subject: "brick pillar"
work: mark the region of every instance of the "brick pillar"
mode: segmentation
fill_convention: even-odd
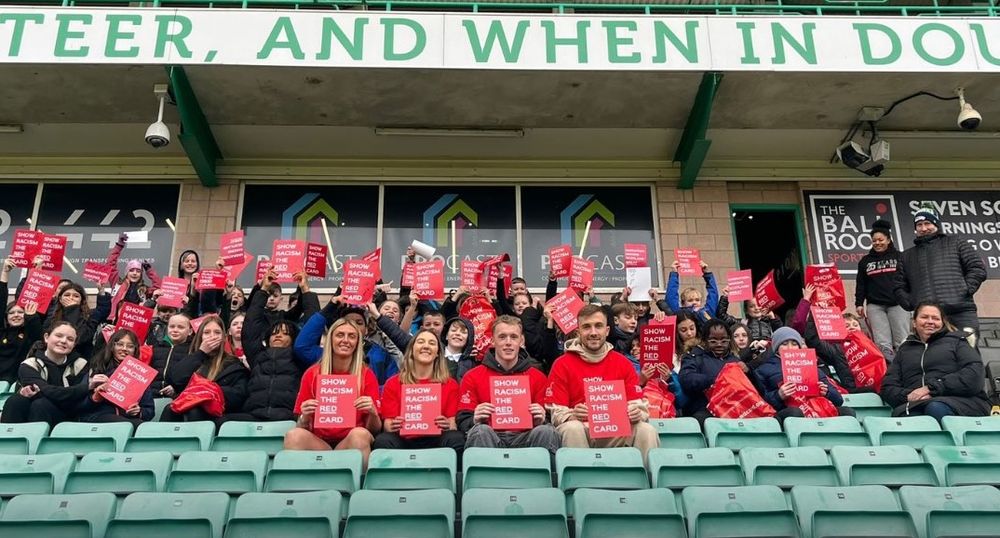
[[[239,190],[238,181],[223,182],[216,188],[208,188],[195,181],[183,183],[177,223],[176,238],[171,267],[175,266],[177,256],[184,250],[191,249],[198,252],[203,266],[212,265],[218,256],[219,237],[224,233],[235,230]]]

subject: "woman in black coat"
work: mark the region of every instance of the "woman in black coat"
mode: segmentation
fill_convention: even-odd
[[[100,393],[106,385],[102,384],[91,391],[89,397],[85,399],[78,410],[79,422],[130,422],[137,426],[143,422],[154,419],[155,408],[152,388],[147,388],[138,402],[127,409],[122,409],[106,400]],[[139,348],[137,335],[128,329],[119,329],[111,335],[106,346],[89,363],[90,375],[104,374],[109,380],[116,370],[128,356],[137,357]]]
[[[932,303],[921,303],[914,311],[913,332],[900,347],[894,360],[890,365],[881,387],[881,398],[894,407],[893,416],[928,415],[938,420],[947,415],[984,416],[990,413],[990,403],[983,389],[984,367],[979,354],[970,346],[963,333],[957,332],[950,326],[940,306]]]
[[[18,367],[27,356],[32,344],[42,338],[42,326],[41,319],[37,312],[38,304],[30,303],[24,308],[18,307],[14,301],[7,305],[5,314],[0,320],[0,381],[6,381],[13,384],[17,379]],[[8,281],[10,272],[15,267],[13,260],[7,259],[0,270],[0,297],[6,299],[8,295]]]

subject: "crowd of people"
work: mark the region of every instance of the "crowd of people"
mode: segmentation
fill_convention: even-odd
[[[180,255],[175,273],[189,283],[181,308],[161,305],[160,278],[147,263],[133,259],[101,285],[93,309],[81,284],[62,280],[49,310],[40,312],[35,304],[7,306],[0,343],[0,379],[16,385],[0,416],[2,422],[140,422],[154,420],[155,398],[170,399],[158,418],[163,421],[297,421],[285,438],[285,448],[305,450],[358,449],[366,458],[372,448],[481,447],[542,447],[554,454],[559,447],[635,446],[644,454],[658,445],[658,435],[647,419],[689,416],[703,421],[719,412],[715,391],[723,378],[746,377],[754,396],[777,417],[853,415],[841,395],[853,392],[879,392],[897,415],[986,415],[991,405],[983,389],[984,367],[975,347],[977,326],[973,295],[986,276],[985,268],[967,244],[941,234],[937,215],[923,210],[916,215],[917,245],[900,253],[894,246],[886,222],[872,227],[873,250],[859,263],[856,308],[843,313],[849,336],[841,342],[821,339],[809,311],[818,294],[808,285],[789,325],[751,299],[743,304],[743,319],[730,315],[729,293],[702,262],[705,288],[681,287],[675,261],[664,294],[651,289],[648,300],[629,302],[629,288],[603,304],[593,293],[579,293],[585,304],[577,314],[576,329],[563,335],[549,302],[559,291],[559,280],[550,274],[543,298],[532,295],[524,279],[498,279],[496,293],[453,289],[443,301],[422,301],[407,287],[392,299],[387,285],[379,285],[370,304],[350,304],[337,292],[323,304],[304,273],[295,274],[295,289],[286,297],[272,269],[247,293],[231,281],[225,290],[198,291],[196,282],[202,267],[198,253],[188,250]],[[629,428],[619,437],[593,436],[586,383],[622,381]],[[354,427],[316,427],[314,418],[320,407],[318,375],[348,375],[357,381]],[[531,424],[513,431],[493,424],[492,378],[527,376]],[[110,376],[130,356],[156,369],[155,379],[137,403],[124,410],[103,398]],[[440,412],[432,435],[407,431],[403,387],[424,384],[440,385]],[[783,378],[782,353],[807,348],[816,350],[819,393],[803,399],[794,383]],[[641,326],[662,323],[669,316],[675,317],[673,364],[642,362]],[[475,350],[476,324],[461,316],[463,302],[481,293],[495,308],[487,349]],[[157,312],[143,342],[129,329],[115,329],[114,319],[123,303],[143,304]],[[879,380],[857,372],[852,360],[859,348],[881,360]],[[13,262],[6,260],[0,273],[0,293],[7,294]],[[108,259],[114,268],[127,244],[123,235]]]

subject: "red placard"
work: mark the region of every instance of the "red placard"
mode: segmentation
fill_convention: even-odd
[[[225,290],[229,274],[224,270],[208,269],[204,269],[199,272],[195,290]]]
[[[370,262],[374,262],[374,268],[376,272],[376,282],[381,278],[381,247],[379,247],[365,255],[360,259]]]
[[[322,278],[326,278],[327,260],[328,249],[325,245],[314,243],[308,243],[307,246],[305,266],[305,271],[307,275]]]
[[[66,248],[67,238],[64,236],[52,234],[41,234],[41,247],[39,254],[43,260],[41,268],[47,271],[59,272],[62,271]]]
[[[502,269],[504,276],[504,288],[509,292],[513,275],[513,270],[512,266],[505,264],[496,265],[490,266],[486,276],[487,280],[487,288],[491,295],[496,295],[497,291],[497,284],[499,273]]]
[[[352,305],[366,305],[372,301],[376,283],[375,263],[359,259],[351,259],[344,264],[344,276],[341,283],[341,292],[343,299]]]
[[[261,282],[266,274],[270,269],[272,265],[270,261],[262,259],[257,261],[256,270],[255,282]]]
[[[200,317],[191,320],[190,324],[192,328],[192,332],[196,335],[200,328],[200,327],[206,319],[208,319],[212,314],[207,314]]]
[[[645,368],[647,364],[655,364],[666,363],[669,369],[673,369],[675,348],[674,341],[676,333],[676,316],[668,316],[663,322],[656,324],[646,324],[640,328],[640,359],[641,367]]]
[[[492,324],[497,318],[496,310],[491,302],[481,292],[470,296],[463,302],[458,312],[459,316],[471,322],[473,326],[474,341],[472,350],[473,354],[478,360],[482,360],[492,343]]]
[[[109,266],[101,262],[93,261],[87,261],[84,265],[83,275],[86,280],[98,284],[107,284],[110,278],[112,270]]]
[[[29,270],[28,275],[26,279],[16,303],[19,307],[24,308],[27,302],[35,302],[38,306],[37,312],[41,313],[46,312],[53,297],[58,283],[59,276],[39,270]]]
[[[678,276],[700,276],[703,274],[701,266],[700,249],[674,249],[675,257],[679,264],[678,271]]]
[[[632,433],[631,423],[628,416],[628,403],[626,397],[624,380],[596,381],[584,381],[584,387],[589,418],[588,423],[588,428],[591,439],[614,437],[630,437]]]
[[[187,295],[188,282],[185,278],[167,276],[162,278],[160,289],[163,292],[157,300],[157,306],[180,308],[183,306],[183,298]]]
[[[772,310],[784,304],[784,300],[778,292],[774,278],[774,272],[772,269],[757,285],[755,291],[755,299],[759,307],[766,310]]]
[[[814,349],[786,349],[780,350],[780,354],[783,382],[796,383],[796,389],[793,397],[803,397],[820,396],[816,353]]]
[[[490,378],[491,388],[491,402],[494,408],[490,421],[490,427],[496,431],[515,430],[527,430],[533,428],[533,418],[530,411],[531,398],[529,376],[525,375],[513,375],[511,376],[494,376]]]
[[[146,365],[132,356],[128,356],[122,361],[104,386],[101,395],[105,400],[123,410],[127,410],[140,401],[144,393],[152,383],[157,373],[156,369]]]
[[[254,258],[254,256],[248,252],[244,252],[244,257],[243,261],[238,264],[229,267],[228,269],[231,281],[237,281],[239,277],[242,273],[249,265]]]
[[[414,263],[413,291],[418,295],[420,300],[444,300],[444,284],[443,261],[439,259],[426,262]]]
[[[626,268],[644,267],[648,267],[648,257],[646,244],[640,243],[624,243],[624,262]]]
[[[570,288],[584,292],[593,287],[593,279],[595,266],[594,262],[577,257],[573,257],[571,263],[571,270],[569,284]]]
[[[115,329],[126,329],[130,330],[136,334],[140,343],[144,343],[154,314],[154,310],[129,302],[125,302],[122,306],[116,321]]]
[[[243,230],[239,230],[223,234],[220,239],[220,256],[225,266],[231,266],[238,265],[243,263],[245,250],[244,243],[245,235]]]
[[[819,306],[811,306],[811,311],[813,319],[818,335],[821,340],[834,341],[843,341],[847,336],[847,329],[845,320],[841,312],[834,308],[827,308]]]
[[[316,375],[316,395],[318,403],[313,419],[313,428],[352,428],[356,426],[357,414],[355,403],[358,397],[358,389],[357,376],[351,375]]]
[[[578,324],[578,314],[585,305],[584,303],[573,289],[567,288],[548,301],[545,306],[552,306],[551,312],[554,321],[564,334],[568,334],[577,328]]]
[[[461,263],[461,285],[471,292],[482,290],[483,270],[483,265],[477,260],[463,260]]]
[[[412,287],[414,280],[414,273],[415,265],[414,263],[406,262],[403,267],[401,279],[401,287]]]
[[[731,271],[726,274],[726,284],[729,290],[729,298],[730,302],[744,301],[753,298],[752,270],[743,270],[739,271]]]
[[[573,257],[572,249],[570,245],[561,245],[549,249],[549,260],[551,271],[556,278],[562,278],[569,277],[571,273],[571,261]]]
[[[401,412],[403,420],[399,435],[408,436],[440,435],[441,431],[435,421],[441,414],[441,383],[427,383],[425,384],[405,384],[401,386]]]
[[[271,260],[271,267],[276,271],[277,275],[274,282],[295,282],[294,277],[296,273],[304,271],[304,267],[307,249],[306,241],[279,239],[273,242],[273,248]]]
[[[805,283],[815,286],[815,293],[812,300],[812,304],[819,304],[827,306],[834,306],[842,311],[846,309],[846,301],[844,285],[836,266],[832,264],[824,264],[822,265],[807,265],[805,273]]]
[[[29,229],[17,229],[14,234],[12,251],[10,257],[14,262],[16,267],[25,268],[30,267],[34,258],[40,253],[42,246],[43,233]]]

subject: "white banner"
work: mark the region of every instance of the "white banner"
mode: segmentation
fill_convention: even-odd
[[[468,69],[573,70],[913,72],[1000,72],[1000,19],[984,18],[861,17],[625,16],[381,12],[291,11],[223,9],[163,9],[37,8],[13,6],[0,9],[0,63],[32,63],[226,65]]]

